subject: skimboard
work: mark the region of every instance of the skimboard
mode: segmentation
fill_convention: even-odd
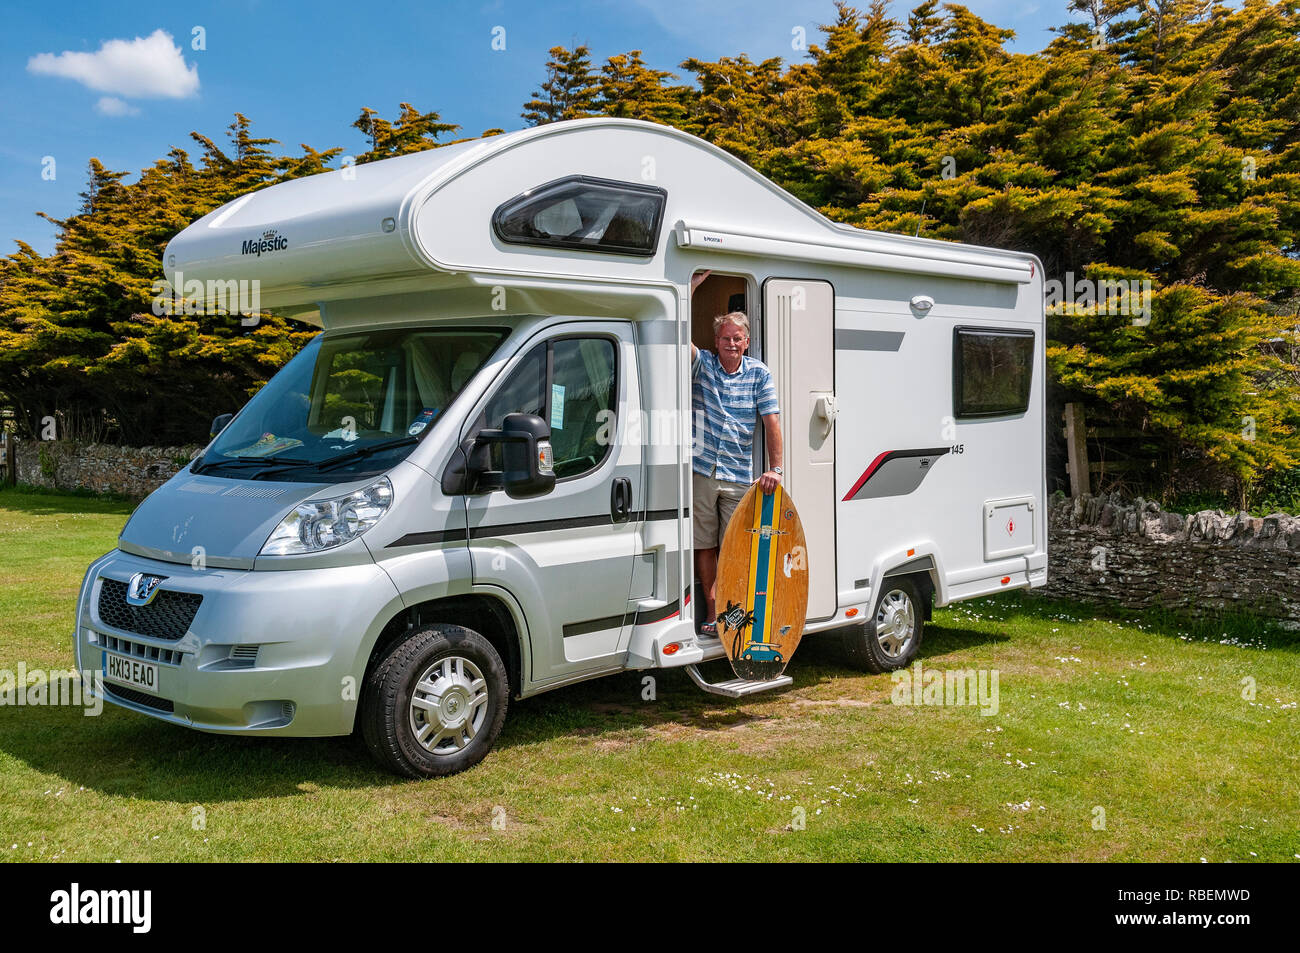
[[[719,554],[716,589],[717,631],[736,675],[743,679],[768,680],[780,676],[800,641],[806,616],[808,593],[807,549],[802,525],[793,502],[780,484],[773,493],[763,493],[756,482],[740,501],[728,525]]]

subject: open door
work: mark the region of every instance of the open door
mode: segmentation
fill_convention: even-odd
[[[769,278],[763,285],[764,360],[773,373],[778,393],[785,459],[783,483],[800,511],[808,549],[809,583],[808,620],[832,617],[836,610],[835,485],[834,290],[829,281]]]

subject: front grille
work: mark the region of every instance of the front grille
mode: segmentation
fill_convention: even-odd
[[[182,663],[183,653],[176,650],[147,645],[104,633],[95,633],[91,640],[104,649],[123,655],[147,661],[177,666]]]
[[[107,693],[124,701],[169,714],[174,712],[174,705],[171,700],[155,697],[131,688],[108,683],[104,683],[104,687]]]
[[[203,599],[201,595],[159,588],[150,604],[143,606],[131,606],[126,601],[127,584],[123,582],[102,577],[98,605],[99,619],[105,625],[120,630],[159,639],[175,641],[181,639],[187,632]]]

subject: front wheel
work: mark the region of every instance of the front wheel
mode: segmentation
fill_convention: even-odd
[[[414,778],[446,776],[468,769],[485,758],[499,734],[505,719],[509,690],[505,666],[495,648],[477,631],[451,624],[436,624],[414,631],[391,648],[369,675],[362,700],[361,733],[373,757],[386,769]]]
[[[883,581],[873,614],[862,625],[844,629],[843,644],[850,663],[853,667],[877,674],[905,667],[914,659],[922,642],[924,622],[921,597],[917,587],[911,579],[900,577]]]

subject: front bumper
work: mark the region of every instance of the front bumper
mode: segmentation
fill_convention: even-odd
[[[147,690],[103,679],[104,701],[183,726],[219,733],[295,736],[325,736],[351,733],[368,655],[386,621],[402,608],[401,598],[389,576],[375,564],[303,570],[258,571],[208,568],[203,570],[115,551],[92,563],[82,588],[74,640],[78,670],[104,670],[106,655],[124,656],[156,667],[156,686]],[[113,626],[100,615],[99,602],[104,579],[125,583],[138,571],[166,577],[158,589],[195,594],[203,598],[183,634],[178,629],[164,637],[137,630],[160,627],[136,625],[113,612]]]

